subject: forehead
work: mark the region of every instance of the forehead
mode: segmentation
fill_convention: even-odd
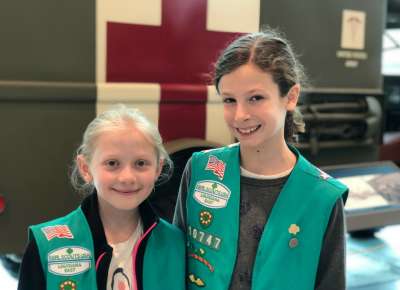
[[[96,140],[94,148],[95,152],[107,153],[111,154],[121,152],[126,152],[141,154],[154,154],[155,151],[154,144],[149,136],[138,129],[134,126],[125,126],[127,127],[113,129],[104,131],[99,134]]]
[[[239,67],[230,73],[223,76],[220,81],[219,85],[219,89],[221,94],[225,94],[244,93],[250,90],[264,90],[276,92],[279,90],[277,85],[274,81],[271,73],[263,71],[259,68],[253,64],[249,63]]]

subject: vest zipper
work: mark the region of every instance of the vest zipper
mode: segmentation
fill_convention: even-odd
[[[133,282],[132,284],[133,288],[131,289],[136,290],[138,290],[137,284],[136,271],[136,262],[137,254],[139,247],[141,243],[144,239],[151,231],[157,224],[157,222],[154,222],[140,238],[135,245],[132,251],[132,260],[133,278]]]

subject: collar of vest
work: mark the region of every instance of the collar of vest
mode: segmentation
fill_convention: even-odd
[[[95,238],[93,239],[95,251],[95,258],[105,252],[111,252],[112,248],[108,244],[106,239],[104,230],[103,225],[100,218],[98,202],[97,191],[94,189],[93,193],[86,197],[81,204],[81,208],[87,220],[92,233]],[[139,206],[140,217],[141,215],[143,226],[143,232],[146,232],[154,223],[158,223],[160,219],[147,199]]]

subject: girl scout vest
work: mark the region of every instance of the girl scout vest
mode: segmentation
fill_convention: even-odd
[[[97,289],[95,261],[93,255],[94,251],[91,232],[85,217],[80,207],[68,215],[52,221],[30,227],[30,238],[35,237],[42,265],[46,278],[48,290],[76,290]],[[146,245],[143,264],[143,289],[147,290],[151,289],[158,290],[162,286],[168,285],[167,289],[184,289],[184,275],[185,271],[184,256],[184,243],[182,238],[176,230],[172,229],[170,225],[161,219],[153,229]]]
[[[307,290],[314,289],[316,275],[323,238],[333,208],[337,200],[347,193],[346,187],[306,161],[295,148],[290,148],[297,156],[297,162],[272,209],[263,231],[253,267],[252,278],[252,290]],[[196,153],[192,157],[192,175],[187,200],[187,224],[188,246],[187,253],[189,289],[211,289],[225,290],[229,288],[236,260],[239,228],[240,182],[239,145],[235,144],[227,147]]]

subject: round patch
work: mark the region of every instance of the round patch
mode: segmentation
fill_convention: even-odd
[[[77,289],[76,284],[74,281],[70,280],[67,280],[61,283],[60,284],[59,289],[62,290],[75,290]]]
[[[201,211],[199,215],[200,223],[203,228],[205,228],[211,225],[213,217],[212,213],[208,211],[204,210],[202,211]]]

